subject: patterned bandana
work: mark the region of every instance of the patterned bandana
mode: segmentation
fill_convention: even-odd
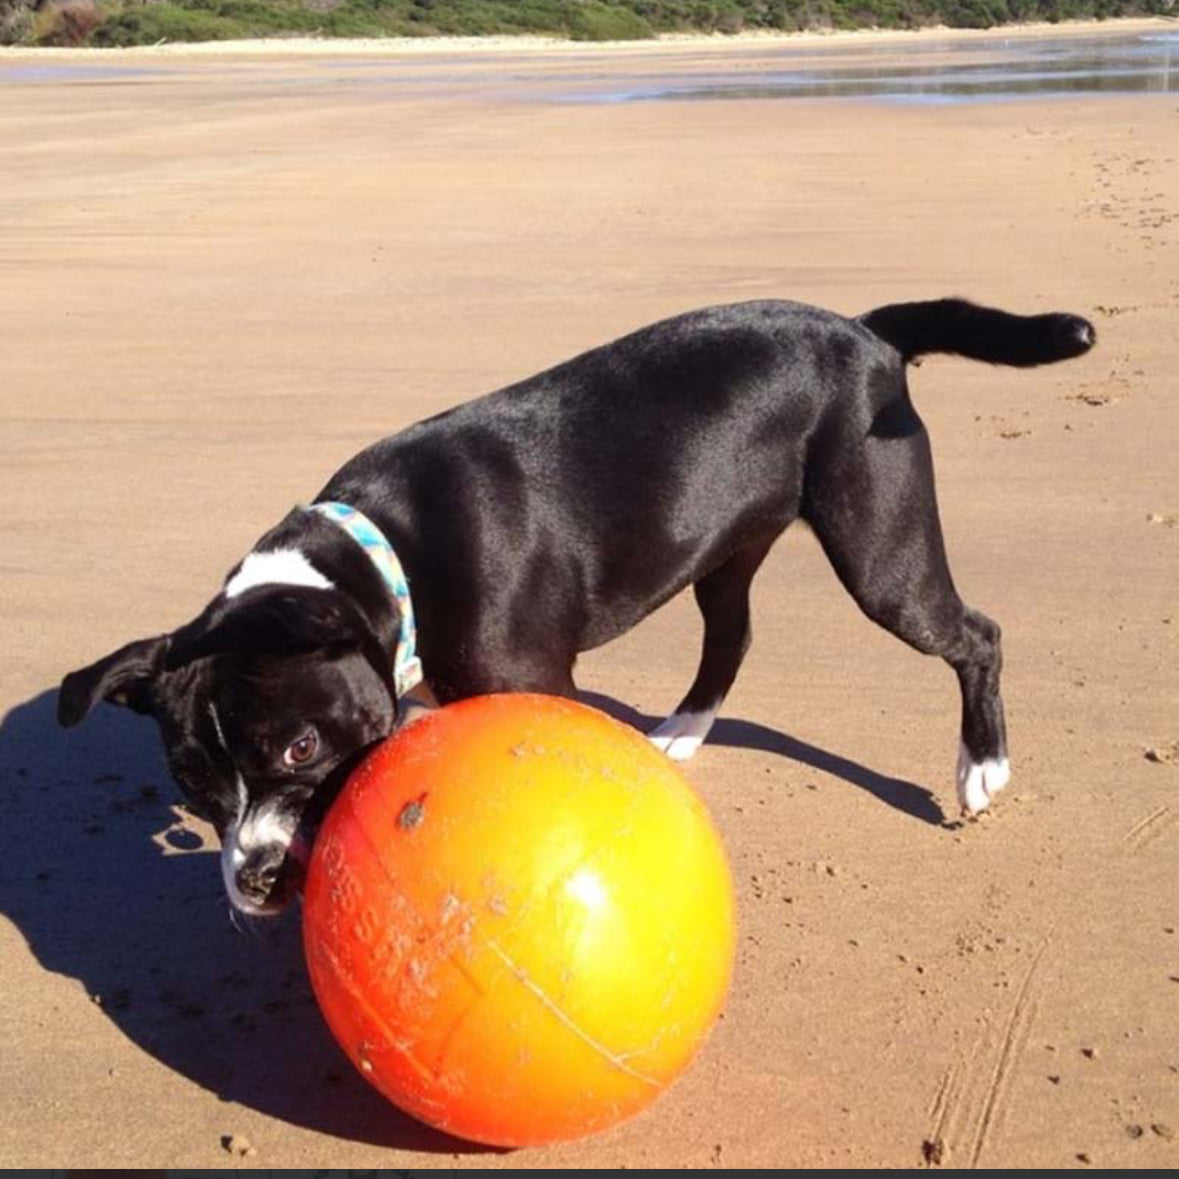
[[[416,623],[407,578],[393,549],[380,530],[364,515],[353,507],[337,502],[320,502],[309,506],[308,510],[316,512],[338,524],[362,547],[376,567],[398,605],[401,617],[401,628],[395,654],[394,677],[397,694],[400,698],[423,680],[422,664],[416,653]]]

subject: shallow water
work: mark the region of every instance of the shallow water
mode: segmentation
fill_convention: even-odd
[[[847,47],[844,54],[855,57],[855,64],[839,64],[840,53],[825,46],[817,48],[812,61],[796,47],[782,53],[790,57],[789,69],[628,79],[625,85],[606,88],[589,87],[557,96],[560,101],[615,103],[641,101],[743,99],[856,99],[926,103],[999,100],[1053,95],[1169,93],[1179,91],[1179,33],[1116,37],[1103,34],[1085,38],[983,38],[954,42],[924,42],[904,47],[904,57],[939,56],[937,62],[897,65],[895,60],[901,47],[894,42],[873,47]],[[876,54],[893,59],[876,67],[862,60]]]
[[[605,49],[561,55],[559,67],[549,58],[526,55],[455,56],[442,53],[424,58],[335,57],[287,59],[280,76],[271,62],[225,59],[213,63],[194,58],[152,62],[151,66],[130,65],[124,60],[0,62],[0,85],[91,85],[149,83],[183,77],[210,67],[229,73],[238,84],[277,91],[330,86],[334,89],[381,90],[391,99],[421,95],[487,97],[527,102],[614,104],[647,101],[694,101],[803,98],[918,103],[980,102],[1071,95],[1168,94],[1179,92],[1179,33],[1121,34],[1102,32],[1083,37],[989,37],[881,41],[874,44],[780,42],[759,50],[755,62],[711,41],[694,52],[645,57],[640,68]]]
[[[0,83],[21,84],[75,82],[109,82],[149,76],[159,71],[110,63],[74,63],[48,60],[44,62],[17,61],[10,63],[0,63]]]

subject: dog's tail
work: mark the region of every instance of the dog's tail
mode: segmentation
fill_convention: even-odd
[[[1032,316],[1022,316],[973,304],[965,300],[949,298],[938,300],[886,305],[862,315],[858,321],[901,353],[906,363],[928,353],[950,353],[994,364],[1028,367],[1064,360],[1084,354],[1096,343],[1095,328],[1085,319],[1068,313],[1050,313]]]

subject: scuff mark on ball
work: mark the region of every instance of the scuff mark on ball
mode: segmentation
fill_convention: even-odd
[[[411,830],[419,826],[424,819],[426,794],[424,793],[404,805],[398,816],[397,823],[399,828],[403,830]]]

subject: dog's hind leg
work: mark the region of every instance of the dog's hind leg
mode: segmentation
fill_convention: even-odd
[[[851,448],[836,447],[839,456],[817,476],[804,497],[804,512],[840,579],[867,616],[920,652],[940,656],[957,672],[962,698],[961,742],[957,771],[957,793],[962,810],[972,814],[984,810],[1009,779],[1004,713],[999,687],[1001,663],[1000,630],[996,623],[963,603],[952,582],[938,516],[929,441],[921,421],[906,400],[893,406],[888,431],[857,440]],[[896,428],[903,418],[907,429]]]
[[[706,738],[721,705],[732,685],[751,641],[749,593],[751,581],[772,545],[772,541],[748,545],[694,584],[694,593],[705,624],[701,661],[693,684],[675,712],[649,734],[649,740],[675,760],[686,760],[693,755]]]

